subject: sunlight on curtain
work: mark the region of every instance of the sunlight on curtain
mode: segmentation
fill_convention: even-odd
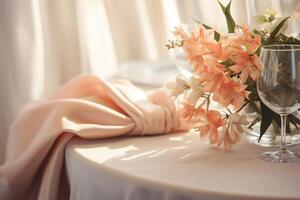
[[[148,51],[146,52],[148,55],[149,59],[154,60],[159,58],[158,52],[156,48],[156,44],[154,36],[155,29],[152,29],[150,21],[151,16],[149,14],[147,8],[146,2],[144,1],[137,1],[137,12],[140,18],[136,19],[141,26],[140,28],[141,28],[144,41],[144,48]]]
[[[44,67],[40,67],[44,65],[44,52],[42,26],[42,21],[40,11],[40,4],[39,0],[33,0],[32,3],[32,11],[33,17],[32,15],[34,29],[35,41],[33,44],[33,51],[31,55],[30,56],[31,61],[29,61],[29,66],[32,66],[32,73],[33,79],[32,77],[31,82],[32,90],[31,88],[32,96],[31,94],[32,99],[39,99],[42,95],[43,97],[44,83]],[[22,36],[20,33],[20,40],[22,40]]]
[[[77,0],[76,3],[76,7],[78,22],[78,29],[80,45],[81,58],[82,62],[81,63],[83,72],[91,72],[99,75],[104,77],[111,76],[115,73],[117,65],[117,60],[115,55],[115,51],[112,40],[110,27],[107,18],[107,16],[103,1],[95,0],[91,0],[87,1]]]
[[[170,61],[170,52],[165,48],[165,44],[170,35],[173,28],[181,23],[194,23],[193,18],[226,31],[225,19],[216,0],[113,0],[30,0],[26,1],[18,0],[0,0],[0,87],[2,96],[0,100],[0,135],[2,139],[0,143],[0,164],[3,159],[3,144],[7,134],[9,125],[16,116],[21,106],[29,100],[50,96],[57,87],[79,73],[90,72],[105,77],[111,77],[117,72],[120,65],[132,62],[142,71],[145,66],[149,68],[153,67],[152,73],[156,76],[148,80],[155,81],[160,78],[165,78],[163,70],[159,70],[160,66],[167,68],[175,67],[166,61]],[[232,0],[232,13],[238,24],[253,23],[252,16],[268,8],[274,8],[284,15],[289,14],[298,0]],[[293,29],[299,29],[299,22],[294,22]],[[230,0],[220,0],[226,4]]]
[[[178,7],[176,1],[172,0],[165,0],[161,2],[163,3],[162,4],[164,16],[165,26],[167,30],[171,31],[173,28],[178,26],[179,24],[180,26],[180,18],[178,10]]]

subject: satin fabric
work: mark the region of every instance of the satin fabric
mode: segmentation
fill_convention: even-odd
[[[177,109],[173,101],[167,94],[162,91],[157,91],[147,94],[134,86],[127,81],[116,81],[113,83],[109,83],[93,75],[81,75],[76,77],[63,86],[48,101],[31,102],[22,109],[17,118],[12,125],[10,130],[6,155],[6,161],[0,168],[0,199],[33,199],[46,200],[64,198],[68,198],[68,192],[64,197],[60,191],[67,189],[66,181],[61,178],[63,173],[64,152],[66,144],[75,136],[87,139],[95,139],[108,138],[127,135],[131,136],[160,134],[178,130],[182,130],[187,128],[179,117]]]

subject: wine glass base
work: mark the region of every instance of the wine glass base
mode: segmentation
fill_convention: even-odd
[[[262,159],[267,161],[281,163],[296,162],[300,162],[300,154],[298,153],[287,150],[277,150],[279,151],[271,152],[266,152],[262,153],[261,157]]]

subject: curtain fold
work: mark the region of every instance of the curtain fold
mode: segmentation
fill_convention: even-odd
[[[1,0],[0,5],[0,89],[1,93],[0,104],[0,162],[2,164],[6,139],[10,123],[16,116],[21,106],[30,100],[47,97],[60,85],[65,82],[76,74],[90,72],[105,77],[110,77],[117,71],[120,64],[135,60],[143,60],[158,61],[169,57],[169,53],[164,46],[171,33],[172,28],[182,23],[193,23],[193,18],[226,31],[225,19],[216,0],[150,0],[35,0]],[[280,15],[288,15],[295,6],[297,0],[232,0],[232,12],[234,17],[239,24],[253,24],[252,16],[268,8],[273,8],[278,11]],[[229,0],[221,0],[221,2],[228,4]]]

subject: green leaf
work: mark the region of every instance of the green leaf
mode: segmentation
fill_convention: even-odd
[[[274,40],[274,43],[279,44],[296,44],[300,45],[300,40],[291,36],[289,37],[281,33],[277,35]]]
[[[202,23],[203,27],[206,29],[211,29],[213,28],[207,25]]]
[[[194,18],[193,19],[194,21],[199,24],[204,26],[205,29],[211,29],[213,28],[205,24]]]
[[[259,142],[262,137],[271,124],[274,116],[274,112],[271,110],[260,101],[261,115],[261,120],[260,135],[258,141]]]
[[[300,125],[300,119],[293,114],[292,114],[288,116],[290,119],[290,121],[294,122],[296,124]]]
[[[286,17],[284,18],[276,24],[275,25],[271,32],[269,37],[265,43],[265,44],[269,44],[273,41],[275,37],[279,32],[285,23],[290,17]]]
[[[236,25],[234,20],[231,14],[230,7],[231,9],[231,0],[226,7],[219,1],[218,2],[226,18],[226,20],[228,31],[229,33],[233,33],[235,29],[235,27]]]
[[[213,29],[213,28],[205,24],[200,22],[200,21],[193,18],[193,20],[199,24],[204,25],[202,26],[206,29]],[[215,31],[214,32],[214,39],[218,42],[220,40],[220,36],[221,36],[219,32]]]
[[[224,14],[225,14],[226,10],[226,8],[219,0],[218,2],[219,4]],[[231,4],[231,1],[230,2]]]
[[[252,105],[250,106],[254,107],[255,101],[259,100],[258,99],[258,95],[256,86],[256,82],[251,79],[248,79],[246,82],[247,87],[246,90],[249,91],[250,91],[250,93],[248,97],[249,100]],[[260,113],[260,110],[259,111]]]
[[[231,59],[227,59],[227,60],[220,62],[219,63],[223,65],[227,68],[235,64]]]
[[[220,35],[221,37],[220,33],[219,33],[216,31],[214,31],[214,39],[218,42],[220,39]]]
[[[291,115],[287,115],[289,116],[287,117],[290,123],[290,126],[292,124],[296,129],[298,127],[299,128],[300,123],[300,119],[294,115],[293,114],[289,114]],[[291,134],[292,136],[292,131],[290,132]]]
[[[196,23],[201,24],[202,24],[200,21],[194,18],[192,18]]]

